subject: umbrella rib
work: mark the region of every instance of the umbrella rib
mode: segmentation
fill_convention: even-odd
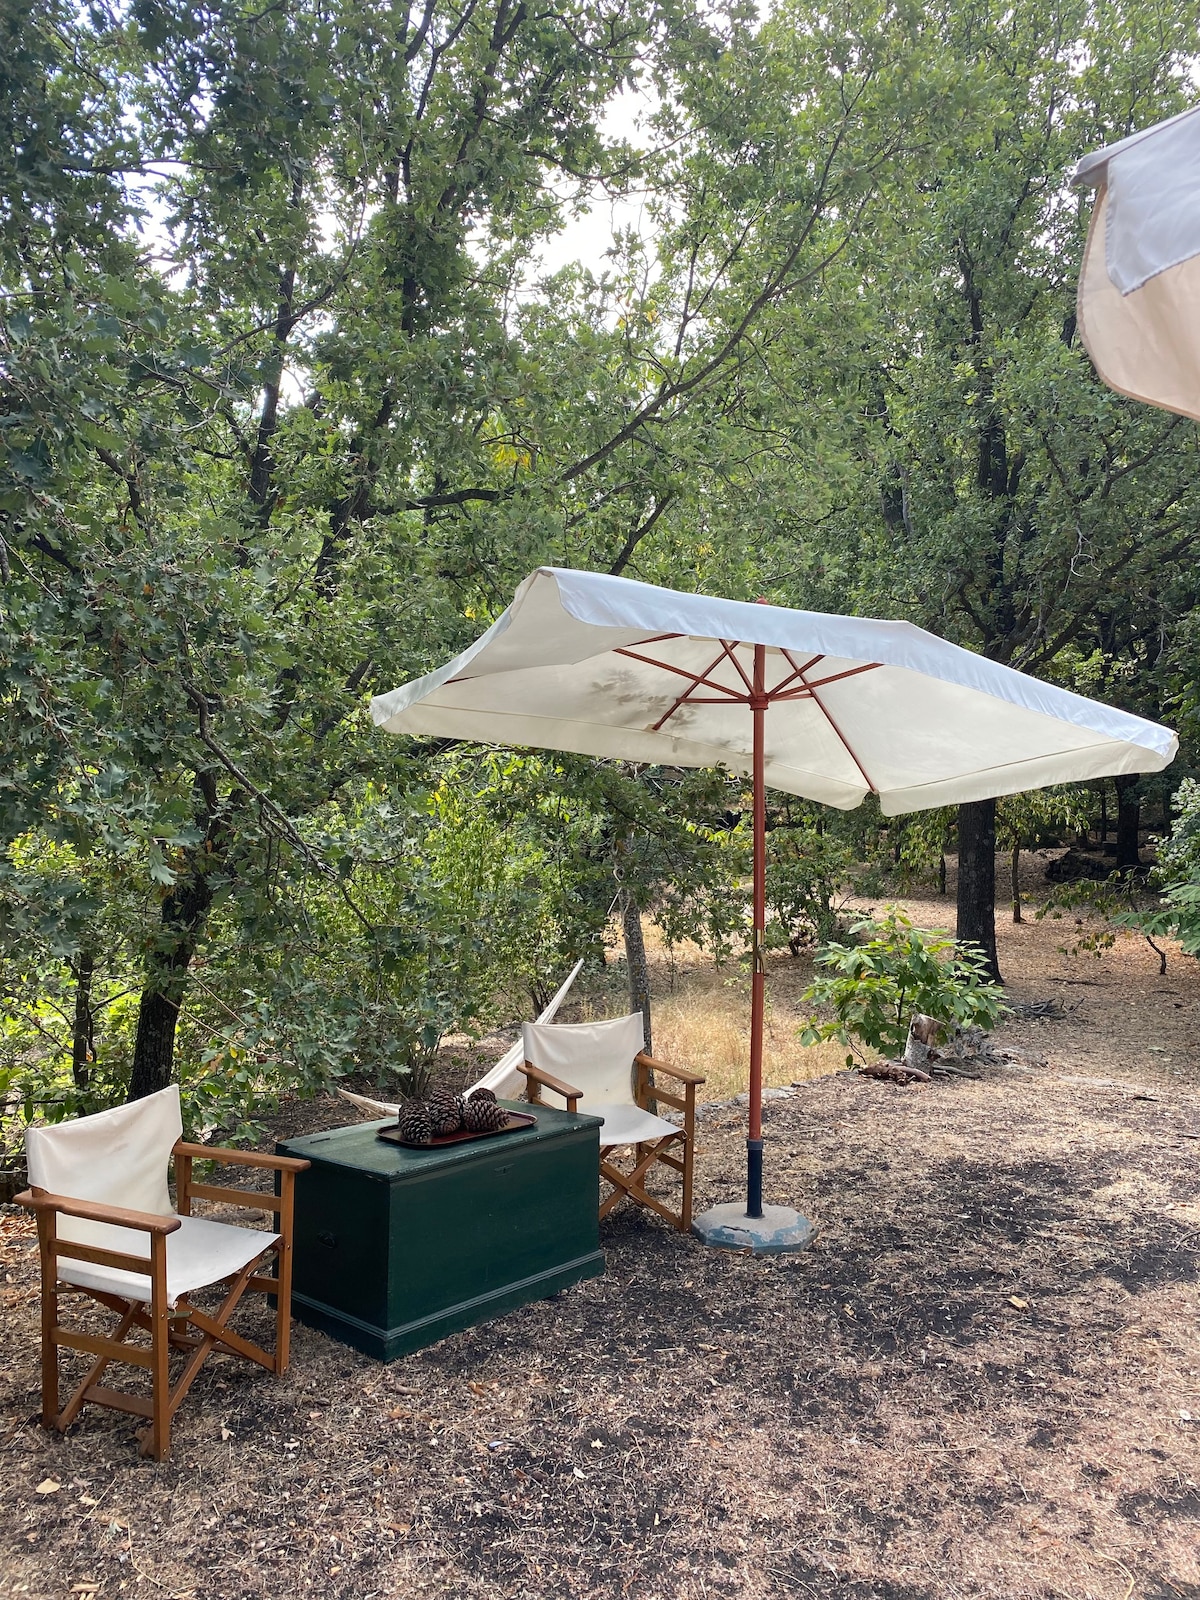
[[[754,695],[754,686],[751,679],[745,671],[736,656],[735,649],[738,641],[729,642],[722,638],[721,642],[724,655],[730,660],[744,683],[748,694]]]
[[[828,685],[878,668],[882,663],[870,663],[811,682],[804,680],[799,688],[780,693],[774,690],[771,698],[783,700],[798,698],[812,697],[813,690],[824,687]]]
[[[697,685],[692,683],[672,704],[668,710],[652,725],[651,732],[659,732],[666,722],[685,704],[696,703],[693,699],[693,692]],[[707,697],[698,703],[713,704],[725,704],[730,703],[726,697]]]
[[[878,668],[882,663],[870,663],[864,666],[821,680],[815,685],[808,685],[803,672],[800,673],[801,680],[808,692],[808,697],[815,702],[846,751],[850,756],[870,792],[878,794],[879,790],[866,771],[856,753],[818,693],[817,689],[835,681]]]
[[[801,668],[787,649],[782,649],[781,653],[793,669],[769,692],[769,698],[774,699],[791,683],[797,678],[803,678],[803,675],[824,658],[823,652],[812,656]]]
[[[727,705],[732,704],[743,705],[747,703],[745,697],[741,696],[730,697],[725,695],[717,696],[698,696],[690,690],[684,693],[675,704],[671,712],[685,704],[692,705]],[[673,713],[667,713],[660,721],[664,721]],[[661,725],[656,723],[655,731]]]
[[[700,673],[663,661],[641,655],[636,651],[626,647],[618,647],[613,653],[689,679],[688,686],[651,728],[656,733],[686,703],[690,702],[695,690],[702,685],[715,691],[719,699],[704,699],[701,703],[741,703],[745,697],[708,677],[730,652],[728,645],[721,640],[722,650],[707,668]],[[659,636],[663,639],[682,637],[677,634]],[[741,670],[735,659],[733,664]]]
[[[882,663],[870,662],[852,669],[847,670],[810,682],[806,681],[806,686],[811,690],[821,688],[835,682],[862,674],[880,668]]]
[[[731,701],[740,701],[743,697],[707,676],[723,659],[723,651],[703,673],[697,673],[670,663],[640,655],[633,650],[620,646],[612,652],[643,664],[661,669],[689,679],[693,688],[703,685],[720,694],[726,695]],[[689,691],[685,691],[684,699]]]

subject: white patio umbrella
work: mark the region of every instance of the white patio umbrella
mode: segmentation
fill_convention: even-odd
[[[751,1038],[746,1219],[762,1218],[761,1078],[764,998],[765,785],[848,810],[873,791],[887,815],[997,796],[1066,781],[1159,770],[1173,758],[1178,742],[1169,729],[1059,689],[948,643],[910,624],[812,613],[683,593],[596,573],[542,567],[522,582],[510,606],[474,645],[436,671],[372,700],[373,720],[387,732],[529,746],[683,767],[723,766],[752,777],[754,829]],[[789,1225],[778,1215],[769,1218],[776,1235]]]
[[[1118,392],[1200,420],[1200,107],[1196,107],[1083,158],[1074,169],[1073,185],[1097,192],[1078,288],[1077,307],[1080,334],[1101,379]]]

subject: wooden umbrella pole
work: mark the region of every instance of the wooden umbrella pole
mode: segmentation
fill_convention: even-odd
[[[750,702],[753,722],[753,847],[752,970],[749,1102],[749,1124],[747,1144],[747,1216],[754,1218],[762,1217],[763,1142],[762,1137],[762,1068],[765,992],[764,948],[765,928],[765,717],[768,704],[765,683],[766,648],[762,645],[754,645],[753,692]]]

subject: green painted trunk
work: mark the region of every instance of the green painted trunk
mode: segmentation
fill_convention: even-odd
[[[430,1150],[405,1149],[375,1138],[382,1121],[282,1141],[276,1151],[312,1162],[297,1178],[293,1270],[293,1315],[386,1362],[447,1335],[604,1271],[598,1236],[599,1120],[538,1105],[536,1127]]]

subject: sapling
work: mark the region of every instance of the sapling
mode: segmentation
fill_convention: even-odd
[[[888,906],[881,919],[864,918],[850,929],[855,943],[828,943],[819,950],[815,964],[822,969],[805,993],[804,1000],[833,1009],[832,1020],[810,1017],[801,1034],[804,1045],[835,1039],[848,1046],[847,1067],[871,1050],[890,1057],[903,1051],[912,1015],[921,1013],[956,1028],[991,1027],[1005,1011],[1001,987],[987,979],[987,957],[978,948],[957,943],[947,932],[919,929],[897,907]]]

